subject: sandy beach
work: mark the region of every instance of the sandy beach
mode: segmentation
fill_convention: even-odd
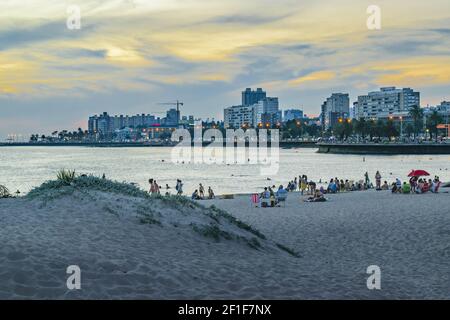
[[[70,186],[44,192],[38,196],[12,199],[0,199],[0,298],[9,299],[220,299],[343,299],[431,298],[448,299],[450,295],[450,236],[449,193],[417,195],[394,195],[389,192],[367,191],[333,195],[325,203],[303,203],[299,194],[290,194],[285,208],[253,208],[249,196],[239,196],[234,199],[202,201],[199,207],[189,201],[179,203],[108,191]],[[382,271],[381,290],[368,290],[366,268],[370,265],[378,265]],[[81,270],[81,290],[69,290],[66,285],[68,265],[78,265]],[[235,221],[211,205],[225,210],[250,227]]]

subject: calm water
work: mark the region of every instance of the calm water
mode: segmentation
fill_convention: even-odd
[[[266,185],[285,184],[297,175],[307,174],[309,179],[317,181],[337,177],[344,179],[360,180],[367,170],[372,180],[376,170],[380,170],[384,180],[393,181],[396,177],[405,178],[411,169],[425,169],[433,175],[439,175],[442,181],[450,181],[450,155],[368,156],[355,155],[342,155],[318,154],[315,149],[296,149],[280,150],[279,173],[270,177],[260,175],[260,165],[212,165],[187,163],[174,165],[171,161],[171,148],[98,148],[76,147],[1,147],[0,152],[0,184],[6,185],[11,191],[19,190],[25,192],[49,179],[54,179],[57,171],[63,168],[74,169],[79,173],[90,173],[101,176],[104,172],[108,178],[120,181],[134,182],[144,189],[148,189],[148,178],[155,178],[161,186],[168,184],[173,188],[177,178],[184,180],[184,193],[191,193],[201,181],[205,187],[211,186],[217,194],[232,193],[245,193],[259,191]]]

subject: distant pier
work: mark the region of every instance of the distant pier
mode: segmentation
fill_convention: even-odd
[[[434,144],[429,143],[413,144],[338,144],[318,143],[317,145],[319,153],[346,154],[365,154],[388,155],[415,154],[450,154],[450,143]]]

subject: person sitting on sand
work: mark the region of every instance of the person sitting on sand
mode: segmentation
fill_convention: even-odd
[[[214,199],[215,197],[215,195],[211,187],[209,185],[208,190],[208,198],[210,199]]]
[[[402,186],[402,183],[400,179],[398,178],[396,178],[396,183],[395,181],[397,188],[398,189],[400,190]]]
[[[269,199],[270,197],[270,192],[269,192],[267,187],[265,187],[263,192],[261,193],[260,197],[263,199]]]
[[[344,187],[345,191],[351,191],[351,186],[349,180],[345,180]]]
[[[421,194],[423,189],[424,184],[422,179],[419,179],[416,186],[415,191],[416,194]]]
[[[261,204],[262,207],[267,207],[270,199],[270,193],[267,187],[265,187],[263,192],[260,194]]]
[[[404,194],[409,194],[411,191],[411,185],[405,181],[406,182],[403,182],[402,188],[401,192]]]
[[[287,197],[288,193],[283,187],[284,186],[280,185],[276,193],[276,199],[278,204],[281,201],[285,201]]]
[[[341,192],[347,191],[345,189],[345,185],[344,180],[341,179],[340,182],[340,188]]]
[[[336,189],[334,193],[340,192],[340,190],[339,179],[336,177],[335,176],[334,182],[334,186]]]
[[[415,190],[416,185],[417,177],[414,177],[414,176],[410,178],[409,181],[410,184],[412,188],[412,190]]]
[[[199,194],[197,188],[192,195],[191,198],[193,200],[200,200]]]
[[[430,186],[429,182],[425,179],[423,181],[422,193],[426,193],[430,190]]]
[[[337,187],[335,182],[334,179],[331,179],[327,189],[327,193],[336,193],[337,191]]]
[[[306,200],[304,201],[309,202],[325,202],[326,200],[326,199],[322,193],[318,190],[315,191],[314,196],[310,197]]]
[[[388,181],[384,181],[384,183],[381,188],[383,190],[389,190],[389,186],[387,182]]]
[[[397,185],[394,181],[394,183],[392,183],[391,188],[392,193],[397,193],[398,191]]]

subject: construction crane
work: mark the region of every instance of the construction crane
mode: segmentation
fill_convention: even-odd
[[[176,106],[177,114],[177,121],[179,124],[180,118],[180,106],[184,106],[184,103],[178,100],[175,102],[170,102],[162,103],[158,103],[158,105],[169,105]]]

